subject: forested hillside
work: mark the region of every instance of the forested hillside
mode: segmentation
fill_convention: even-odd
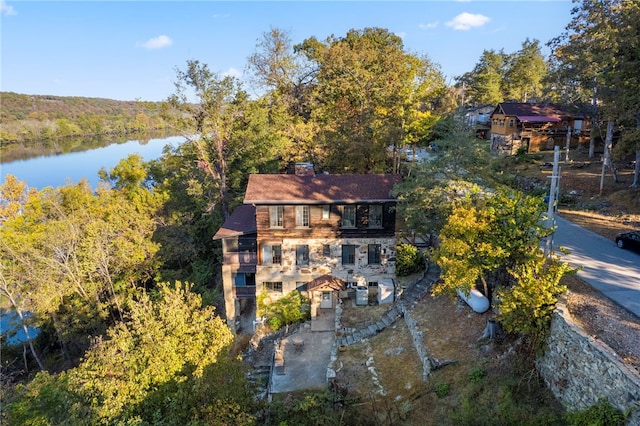
[[[160,108],[158,103],[138,101],[120,101],[112,99],[19,94],[8,92],[0,92],[0,122],[2,126],[0,133],[0,142],[26,141],[45,138],[105,134],[114,134],[129,133],[163,128],[164,124],[159,115]]]

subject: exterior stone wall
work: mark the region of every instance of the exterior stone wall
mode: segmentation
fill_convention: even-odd
[[[632,411],[629,425],[640,425],[640,374],[626,365],[622,361],[608,346],[586,334],[572,319],[565,305],[559,305],[553,320],[547,348],[543,356],[538,358],[536,366],[544,381],[557,398],[569,409],[578,410],[587,408],[595,404],[600,398],[607,398],[610,404],[624,412]]]
[[[288,238],[282,241],[282,263],[277,265],[257,265],[256,270],[257,295],[263,290],[262,282],[282,282],[282,296],[296,289],[297,283],[308,282],[317,277],[324,274],[330,274],[347,282],[351,281],[376,282],[386,278],[395,278],[395,262],[389,259],[395,259],[396,253],[396,238],[350,238],[346,239],[334,238],[320,238],[300,239]],[[380,244],[382,252],[380,265],[368,265],[368,244]],[[355,245],[355,264],[342,265],[342,244]],[[309,245],[309,265],[296,265],[296,245]],[[330,256],[323,256],[323,245],[330,245]]]

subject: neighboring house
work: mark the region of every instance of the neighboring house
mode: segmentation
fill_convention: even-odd
[[[312,320],[320,308],[335,309],[339,292],[350,286],[376,286],[379,281],[395,277],[396,237],[395,233],[396,211],[396,199],[390,195],[393,186],[401,181],[400,175],[380,174],[336,175],[325,174],[315,175],[312,166],[306,163],[296,167],[296,174],[254,174],[249,177],[243,205],[237,208],[213,238],[222,240],[224,259],[222,269],[226,314],[229,325],[235,327],[242,315],[255,316],[256,296],[264,292],[273,301],[294,290],[301,291],[310,298]]]
[[[482,139],[487,139],[490,132],[490,123],[491,115],[494,110],[494,105],[486,104],[467,108],[464,116],[465,126],[470,129],[474,129],[476,136]]]
[[[500,152],[502,154],[515,154],[522,147],[526,148],[527,152],[533,152],[553,149],[554,145],[565,146],[569,137],[570,146],[577,146],[584,137],[588,138],[588,129],[585,128],[588,123],[583,114],[572,114],[558,105],[534,103],[501,103],[496,106],[491,115],[491,150]]]

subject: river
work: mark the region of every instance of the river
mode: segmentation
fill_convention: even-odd
[[[100,147],[77,152],[59,153],[51,155],[42,155],[30,158],[12,161],[0,164],[3,184],[6,180],[6,175],[10,174],[15,176],[18,180],[26,182],[28,186],[39,190],[48,186],[56,187],[63,186],[69,183],[77,183],[81,178],[86,178],[92,187],[96,188],[99,181],[98,172],[103,167],[107,170],[111,169],[121,160],[132,154],[139,154],[147,161],[159,158],[162,154],[163,148],[167,145],[176,147],[184,141],[182,135],[141,140],[129,140],[123,143],[115,141]]]

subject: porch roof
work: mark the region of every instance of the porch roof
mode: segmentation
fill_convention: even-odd
[[[309,283],[308,286],[308,291],[318,291],[324,289],[329,289],[335,291],[346,290],[346,282],[338,278],[328,274],[326,274],[316,278]]]

